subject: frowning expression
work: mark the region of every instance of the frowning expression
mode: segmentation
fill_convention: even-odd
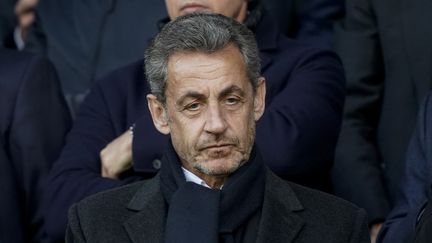
[[[265,83],[261,78],[255,93],[253,90],[252,85],[248,78],[245,65],[238,48],[230,45],[227,47],[214,53],[189,52],[175,54],[169,58],[166,93],[166,103],[163,107],[162,118],[166,120],[166,133],[170,133],[173,145],[184,167],[197,174],[201,174],[217,176],[230,174],[248,160],[255,139],[255,123],[261,116],[264,110]]]

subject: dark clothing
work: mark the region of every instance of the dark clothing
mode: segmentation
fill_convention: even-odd
[[[159,175],[161,192],[168,207],[164,235],[165,242],[188,243],[197,242],[215,243],[222,242],[226,243],[247,242],[253,242],[256,238],[256,234],[258,227],[258,220],[254,220],[260,213],[264,196],[265,179],[262,158],[256,148],[253,149],[248,162],[236,171],[224,184],[221,190],[217,189],[210,189],[192,182],[186,182],[185,176],[182,170],[180,161],[171,143],[166,152]],[[246,242],[245,239],[254,239]]]
[[[415,237],[413,243],[428,243],[432,242],[432,201],[426,205],[426,206],[421,216],[418,224],[416,228]]]
[[[418,108],[432,84],[432,25],[430,19],[432,8],[432,0],[384,0],[380,1],[366,0],[347,0],[347,15],[345,21],[336,29],[337,49],[342,59],[347,75],[347,97],[342,128],[335,156],[334,175],[334,188],[336,194],[367,210],[371,222],[385,220],[400,185],[407,145],[414,128]]]
[[[266,242],[301,243],[317,242],[326,243],[353,243],[357,242],[370,243],[366,215],[364,211],[347,202],[327,194],[284,181],[277,177],[268,169],[259,171],[265,175],[265,187],[261,213],[255,240],[246,242],[268,243]],[[100,242],[163,242],[166,228],[166,221],[167,209],[161,189],[161,179],[158,174],[155,178],[94,195],[71,207],[69,214],[69,224],[66,234],[66,242],[70,243],[87,242],[95,243]],[[235,208],[238,210],[245,205],[241,203]],[[193,232],[193,229],[185,229]],[[195,210],[193,205],[191,211]]]
[[[16,26],[18,25],[14,10],[15,8],[16,0],[1,0],[0,3],[0,48],[10,48],[14,49],[16,48],[14,38],[14,31]]]
[[[390,213],[379,235],[378,242],[395,243],[412,242],[415,229],[416,222],[421,210],[432,195],[431,191],[432,181],[432,132],[431,128],[432,124],[432,94],[429,94],[425,100],[418,116],[417,126],[410,143],[407,152],[403,181],[401,185],[401,194],[395,198],[395,206]]]
[[[334,40],[334,29],[333,27],[336,21],[344,17],[344,0],[262,0],[264,6],[271,12],[278,24],[280,31],[287,36],[309,44],[316,47],[327,48],[333,48]]]
[[[51,64],[44,59],[29,54],[12,51],[0,50],[0,135],[2,142],[2,155],[0,156],[1,186],[6,188],[2,192],[10,192],[0,197],[0,207],[5,214],[1,213],[0,242],[24,242],[39,242],[43,234],[43,221],[40,207],[42,188],[51,165],[57,158],[63,145],[65,135],[70,126],[70,117],[58,83],[58,79]],[[10,238],[3,240],[3,232],[6,237],[16,237],[14,241]],[[14,227],[15,220],[19,220],[20,227]]]
[[[26,50],[47,56],[53,62],[59,75],[65,95],[72,110],[76,111],[90,88],[94,83],[95,79],[108,72],[137,60],[142,59],[145,47],[149,41],[158,31],[157,21],[166,16],[164,0],[133,0],[125,1],[113,0],[99,1],[77,0],[42,0],[36,8],[36,20],[28,35]]]
[[[99,1],[77,0],[42,0],[36,8],[36,20],[28,35],[26,50],[46,55],[54,64],[58,72],[65,93],[72,110],[76,111],[89,89],[101,75],[142,58],[146,46],[149,41],[158,31],[157,22],[167,15],[164,0],[131,0],[125,1],[113,0]],[[288,34],[290,37],[304,39],[314,45],[329,47],[332,34],[332,20],[341,10],[341,0],[264,0],[264,5],[269,8],[283,29],[283,33]]]
[[[261,154],[269,162],[268,166],[280,176],[308,185],[329,190],[329,174],[334,148],[339,130],[344,96],[344,77],[342,67],[335,53],[305,46],[280,35],[272,22],[264,16],[263,20],[259,23],[255,32],[262,61],[262,72],[267,81],[266,111],[257,124],[257,142],[261,149]],[[46,219],[48,232],[57,239],[62,239],[66,225],[67,211],[71,205],[87,196],[106,189],[126,184],[130,182],[155,175],[159,168],[163,149],[167,145],[168,138],[157,131],[153,124],[145,96],[150,93],[144,75],[143,61],[141,60],[112,73],[96,84],[88,97],[81,107],[79,114],[60,158],[55,164],[49,178],[48,209]],[[134,123],[136,124],[134,132],[133,153],[134,169],[124,174],[120,180],[112,180],[101,177],[99,153],[107,144],[122,134]]]

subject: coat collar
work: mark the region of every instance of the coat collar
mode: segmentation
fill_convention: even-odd
[[[127,206],[128,209],[135,212],[123,225],[127,232],[133,243],[146,242],[163,242],[163,230],[165,226],[166,211],[163,196],[160,190],[160,181],[159,174],[152,179],[144,183],[134,196]]]
[[[281,242],[287,243],[294,242],[294,240],[305,224],[304,220],[297,214],[304,209],[294,192],[288,183],[275,175],[275,174],[268,169],[266,171],[266,180],[265,195],[257,238],[257,243],[274,242],[274,243]],[[282,224],[285,227],[281,227]]]
[[[303,210],[303,207],[289,184],[275,175],[268,169],[266,169],[266,180],[265,193],[262,211],[257,238],[257,243],[274,242],[282,242],[286,243],[293,242],[296,237],[301,230],[305,222],[297,213]],[[129,236],[134,243],[145,242],[163,242],[163,231],[165,224],[166,212],[165,203],[160,188],[160,180],[158,174],[156,177],[144,183],[131,200],[128,205],[128,209],[136,212],[123,224]],[[279,227],[282,225],[286,227]]]

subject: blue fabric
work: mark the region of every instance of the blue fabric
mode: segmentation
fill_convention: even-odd
[[[426,98],[419,113],[417,126],[408,148],[401,193],[395,200],[395,205],[384,224],[379,236],[378,242],[389,243],[412,242],[418,216],[431,194],[432,178],[432,132],[431,128],[432,122],[432,94],[429,94]]]
[[[65,135],[69,129],[71,121],[53,66],[45,59],[21,52],[0,50],[0,143],[0,191],[5,194],[0,197],[0,242],[41,242],[44,236],[43,229],[43,221],[41,209],[42,189],[51,166],[58,156],[63,145]]]
[[[262,72],[267,81],[266,111],[257,125],[257,144],[268,166],[280,176],[322,189],[331,183],[328,175],[340,126],[344,94],[344,73],[339,59],[333,52],[320,50],[286,38],[279,34],[273,21],[264,15],[255,32],[262,61]],[[147,106],[146,95],[149,91],[144,76],[143,60],[141,60],[113,72],[98,82],[82,105],[79,113],[61,156],[50,173],[46,205],[49,210],[45,216],[48,233],[56,239],[63,239],[67,220],[67,210],[71,205],[87,196],[106,189],[126,184],[153,175],[157,172],[154,161],[160,158],[169,138],[162,135],[155,129]],[[99,152],[111,141],[123,133],[135,122],[135,128],[133,146],[134,170],[126,172],[120,181],[101,178]]]

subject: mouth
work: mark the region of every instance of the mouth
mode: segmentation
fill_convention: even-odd
[[[212,145],[207,145],[201,148],[201,150],[217,150],[226,149],[232,146],[235,146],[232,144],[214,144]]]
[[[199,4],[194,3],[190,3],[185,5],[180,9],[181,14],[183,15],[196,12],[203,12],[207,10],[207,7],[204,6]]]

